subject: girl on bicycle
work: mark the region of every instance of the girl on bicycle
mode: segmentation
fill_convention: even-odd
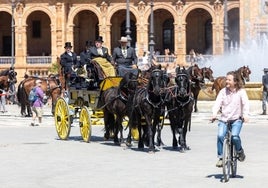
[[[227,73],[226,78],[226,86],[219,93],[217,97],[214,105],[212,109],[212,122],[216,119],[219,111],[221,112],[221,116],[219,119],[218,127],[217,144],[217,153],[219,160],[216,165],[218,167],[222,167],[223,143],[227,130],[227,121],[232,121],[232,136],[235,147],[238,154],[238,161],[245,161],[245,156],[244,151],[241,144],[241,139],[239,135],[242,128],[243,122],[248,122],[249,114],[249,102],[247,94],[243,87],[242,80],[240,80],[238,75],[233,71]]]

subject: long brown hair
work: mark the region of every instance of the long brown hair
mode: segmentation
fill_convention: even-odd
[[[228,75],[233,75],[233,81],[235,82],[235,86],[236,90],[238,90],[244,87],[243,84],[242,80],[241,79],[237,73],[236,71],[231,71],[226,74]]]

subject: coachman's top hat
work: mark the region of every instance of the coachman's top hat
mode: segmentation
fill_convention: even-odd
[[[72,48],[71,42],[66,42],[64,48],[67,48],[68,47]]]
[[[94,40],[98,42],[103,42],[103,38],[104,37],[100,36],[96,38],[98,39]]]
[[[265,73],[268,72],[268,68],[264,68],[263,70]]]

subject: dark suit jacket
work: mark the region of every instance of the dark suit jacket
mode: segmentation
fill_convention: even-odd
[[[72,71],[72,66],[76,66],[77,64],[77,55],[73,52],[72,51],[72,56],[71,56],[66,52],[65,52],[61,55],[60,60],[60,64],[62,67],[64,75],[65,74],[71,73]]]
[[[123,56],[122,49],[121,47],[116,47],[113,52],[113,59],[116,64],[120,66],[129,66],[135,64],[137,64],[137,58],[136,54],[135,49],[131,47],[127,47],[127,54],[126,58]]]
[[[264,76],[263,74],[262,81],[263,87],[263,91],[268,91],[268,74],[267,72]]]
[[[95,47],[91,47],[89,53],[89,59],[91,60],[95,58],[100,57],[107,59],[107,61],[111,62],[112,61],[112,57],[110,56],[108,52],[108,48],[104,47],[102,47],[102,49],[103,55],[98,54],[97,48],[94,46]]]
[[[84,50],[84,51],[80,53],[80,66],[84,66],[84,65],[89,63],[90,59],[89,52],[89,50]]]

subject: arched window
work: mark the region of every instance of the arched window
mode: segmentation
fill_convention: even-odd
[[[163,24],[163,49],[168,49],[166,48],[170,49],[171,52],[174,52],[174,26],[173,24],[174,20],[172,19],[167,19]]]
[[[212,54],[212,26],[211,22],[212,24],[212,19],[208,19],[205,23],[205,52],[202,53],[207,54]]]

